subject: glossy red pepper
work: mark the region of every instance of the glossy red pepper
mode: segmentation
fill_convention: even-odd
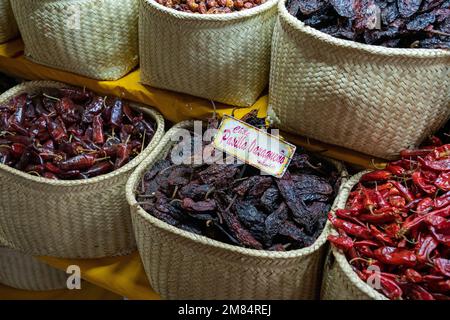
[[[409,268],[405,270],[404,275],[406,279],[412,283],[418,283],[423,282],[423,277],[420,273],[415,270],[411,268]]]
[[[95,164],[96,160],[96,159],[95,155],[89,154],[83,154],[76,156],[66,160],[59,163],[59,167],[63,170],[67,171],[74,170],[80,170],[87,169],[91,167]]]
[[[421,237],[416,245],[415,250],[418,261],[424,263],[428,261],[430,256],[432,253],[437,247],[439,243],[432,236],[428,235],[427,236]]]
[[[106,162],[100,162],[95,164],[90,168],[87,171],[83,172],[87,177],[97,176],[112,171],[114,167],[109,161],[104,161]]]
[[[116,99],[111,110],[111,114],[110,123],[111,125],[116,127],[120,127],[122,123],[123,108],[123,104],[121,100],[120,99]]]
[[[406,201],[404,197],[397,195],[395,196],[391,196],[387,199],[389,199],[389,204],[394,207],[399,208],[404,208],[406,205]]]
[[[125,144],[120,144],[118,145],[117,146],[117,156],[116,161],[114,166],[116,169],[122,167],[124,164],[128,162],[130,154],[130,151],[127,145]]]
[[[442,274],[447,277],[450,277],[450,261],[449,259],[441,258],[435,258],[433,261],[435,268],[436,271]]]
[[[437,209],[439,209],[447,206],[450,205],[450,191],[439,197],[435,198],[434,203],[434,207]]]
[[[423,191],[428,194],[432,194],[436,193],[436,188],[434,185],[428,184],[424,177],[422,175],[420,171],[415,171],[412,175],[413,183]]]
[[[434,184],[440,189],[445,192],[446,192],[450,191],[450,171],[448,172],[442,172],[439,176],[435,181]]]
[[[348,237],[346,238],[340,236],[330,235],[327,238],[333,245],[339,249],[344,250],[342,251],[347,251],[353,247],[353,241],[349,238]]]
[[[101,115],[97,115],[93,117],[92,130],[93,128],[93,142],[97,144],[102,144],[105,142],[103,124],[103,120]]]
[[[400,191],[400,192],[408,202],[409,202],[413,201],[415,197],[414,196],[407,187],[403,186],[404,185],[396,181],[390,181],[394,187]]]
[[[425,160],[421,158],[419,158],[419,162],[426,168],[438,171],[450,171],[450,159],[438,160],[433,161],[429,160]]]
[[[341,219],[339,219],[330,214],[329,217],[330,222],[336,227],[336,228],[341,229],[350,235],[369,240],[372,238],[369,229]]]
[[[420,285],[414,284],[415,285],[411,285],[410,288],[409,292],[411,297],[416,300],[435,300],[434,296]]]
[[[374,225],[370,225],[370,230],[372,237],[384,244],[390,245],[392,246],[396,244],[388,234],[384,233],[377,229]]]
[[[386,170],[390,172],[394,175],[397,176],[401,176],[405,174],[406,172],[406,170],[401,166],[391,164],[393,163],[388,163],[388,164],[385,169]]]
[[[431,149],[418,149],[412,150],[406,149],[401,151],[400,154],[401,157],[406,159],[411,158],[416,159],[414,158],[425,156],[429,154],[429,153],[433,151],[433,149],[429,148]]]
[[[360,180],[364,182],[364,181],[368,182],[373,181],[383,181],[391,179],[393,175],[390,171],[384,170],[377,170],[365,174],[362,176]]]
[[[417,206],[416,211],[420,214],[424,214],[431,211],[432,210],[434,205],[434,201],[429,197],[428,197],[421,199]]]
[[[396,220],[398,216],[398,214],[392,209],[394,208],[384,208],[382,209],[376,210],[372,213],[362,214],[358,216],[358,219],[363,222],[366,222],[379,225],[379,224],[383,224],[391,222]]]
[[[448,247],[450,247],[450,235],[446,235],[441,233],[437,231],[435,227],[431,226],[429,226],[429,229],[434,238],[444,245]]]
[[[22,156],[26,148],[26,146],[22,144],[18,143],[13,143],[11,146],[11,155],[17,158]]]
[[[374,253],[376,258],[381,262],[385,264],[394,265],[400,265],[410,267],[414,267],[417,262],[417,258],[414,252],[408,250],[400,249],[393,247],[382,247],[375,250]]]
[[[402,290],[395,280],[393,280],[383,275],[380,275],[380,282],[382,289],[383,293],[390,299],[392,300],[396,300],[401,298],[403,294]]]

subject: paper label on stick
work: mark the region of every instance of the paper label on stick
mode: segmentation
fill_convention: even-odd
[[[242,161],[257,168],[266,173],[279,178],[283,176],[296,150],[295,146],[284,141],[277,137],[237,119],[225,114],[213,142],[215,148],[233,156]]]

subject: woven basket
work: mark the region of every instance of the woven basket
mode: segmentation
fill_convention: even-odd
[[[137,203],[135,196],[135,189],[145,171],[157,161],[165,157],[174,144],[172,137],[177,135],[178,128],[190,128],[194,123],[189,121],[181,123],[169,131],[162,140],[159,146],[138,168],[129,179],[126,189],[127,198],[132,210],[132,220],[138,247],[145,270],[153,289],[166,299],[317,299],[319,294],[326,239],[329,229],[328,224],[322,234],[311,247],[299,250],[284,252],[276,252],[248,249],[223,243],[206,237],[193,234],[169,225],[145,212]],[[335,163],[344,176],[345,170],[340,163]]]
[[[60,69],[96,79],[107,80],[115,80],[125,75],[138,64],[138,0],[11,0],[12,7],[25,44],[25,56],[34,62],[54,68]]]
[[[141,110],[156,121],[157,129],[153,139],[143,152],[123,167],[108,174],[85,180],[75,180],[71,181],[53,180],[33,176],[4,165],[0,165],[0,237],[6,240],[14,248],[29,254],[73,258],[91,258],[126,254],[135,249],[135,244],[129,212],[129,207],[125,198],[125,184],[132,171],[158,144],[164,133],[164,121],[161,115],[155,111],[135,104],[130,104],[133,108]],[[0,104],[23,92],[32,93],[48,87],[67,87],[67,85],[55,82],[36,81],[25,83],[15,87],[0,96]]]
[[[18,30],[16,22],[14,18],[10,3],[10,0],[0,0],[0,43],[5,42],[17,36],[18,34]]]
[[[379,293],[359,278],[352,269],[345,256],[340,250],[332,247],[329,251],[324,267],[321,295],[321,300],[388,300],[385,296]],[[359,181],[362,175],[369,171],[364,171],[350,178],[342,187],[336,201],[336,205],[332,211],[345,208],[349,195],[353,188]],[[333,233],[338,233],[331,227]]]
[[[237,106],[249,106],[254,103],[268,83],[272,33],[277,10],[276,5],[277,0],[268,0],[265,4],[248,10],[226,14],[196,14],[181,12],[162,6],[154,0],[141,0],[139,27],[141,78],[142,83],[156,87],[185,93]]]
[[[67,275],[62,271],[60,271],[38,261],[31,256],[19,252],[19,251],[0,246],[0,283],[17,289],[39,291],[53,290],[66,288]]]
[[[338,145],[371,155],[388,159],[394,158],[401,149],[418,145],[421,141],[440,127],[450,116],[450,51],[426,49],[397,49],[374,46],[338,39],[309,27],[288,13],[283,0],[279,2],[279,18],[275,27],[273,43],[270,80],[269,105],[271,118],[282,129],[307,136],[324,142]]]

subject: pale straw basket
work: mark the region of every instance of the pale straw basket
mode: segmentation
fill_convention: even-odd
[[[273,122],[278,123],[279,128],[328,143],[338,145],[370,155],[388,159],[392,159],[404,148],[417,146],[425,138],[439,128],[450,116],[450,51],[433,49],[397,49],[369,45],[338,39],[307,26],[295,17],[289,14],[285,6],[285,0],[281,0],[278,5],[279,17],[275,27],[272,51],[269,97],[269,113]]]
[[[157,129],[153,139],[141,154],[124,166],[110,173],[89,179],[68,181],[47,179],[27,174],[5,165],[0,165],[0,236],[14,248],[29,254],[73,258],[92,258],[128,254],[136,248],[132,228],[129,208],[125,196],[125,184],[133,169],[155,149],[164,134],[164,120],[158,112],[143,106],[131,103],[130,106],[143,112],[155,120]],[[67,85],[55,82],[37,81],[21,84],[0,95],[0,104],[8,101],[12,97],[24,92],[31,93],[39,92],[43,88],[52,88],[67,87]]]
[[[385,296],[381,294],[359,278],[357,274],[353,271],[344,254],[336,248],[332,247],[329,252],[325,262],[323,276],[321,295],[321,300],[388,300]],[[351,177],[344,185],[341,189],[336,201],[336,205],[332,211],[334,212],[338,209],[345,209],[347,200],[353,188],[359,181],[362,175],[369,171],[365,171]],[[332,233],[337,235],[337,232],[331,227]]]
[[[41,263],[31,256],[19,252],[19,251],[8,248],[6,242],[0,239],[0,283],[17,289],[39,291],[61,289],[66,287],[66,283],[67,275],[63,272]]]
[[[5,42],[15,37],[19,34],[16,22],[10,4],[10,0],[0,0],[0,43]]]
[[[172,137],[176,137],[179,129],[192,128],[194,122],[189,121],[178,124],[165,135],[160,144],[132,175],[127,184],[126,193],[132,212],[132,220],[139,252],[147,275],[153,289],[166,299],[315,299],[319,296],[323,263],[326,247],[326,240],[329,229],[328,225],[313,245],[305,249],[283,252],[276,252],[248,249],[223,243],[206,237],[187,232],[169,225],[146,212],[138,205],[135,196],[135,190],[142,176],[157,161],[164,158],[175,144]],[[344,176],[347,172],[339,162],[333,162]]]
[[[115,80],[125,75],[138,64],[138,0],[11,0],[12,7],[25,44],[25,56],[30,60],[53,68],[60,69],[96,79],[105,80]]]
[[[268,84],[271,40],[277,11],[276,4],[277,0],[269,0],[264,4],[251,9],[227,14],[195,14],[177,11],[160,5],[154,0],[140,0],[139,41],[140,48],[141,82],[151,86],[181,92],[237,106],[251,106]]]

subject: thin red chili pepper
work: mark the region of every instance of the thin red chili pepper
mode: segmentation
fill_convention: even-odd
[[[426,217],[430,215],[432,216],[435,215],[443,217],[446,217],[450,215],[450,206],[443,208],[430,212],[426,215],[416,216],[412,215],[411,214],[410,219],[405,220],[401,227],[401,233],[405,233],[409,231],[411,229],[416,227],[422,223],[423,223]]]
[[[417,262],[417,258],[414,252],[408,250],[400,249],[393,247],[382,247],[375,250],[374,253],[376,258],[381,262],[385,264],[394,265],[400,265],[410,267],[414,267]]]
[[[400,156],[403,158],[416,158],[420,156],[425,156],[429,154],[429,153],[433,151],[433,149],[419,149],[413,150],[405,149],[400,152]]]
[[[108,172],[113,170],[114,166],[108,161],[104,161],[106,162],[100,162],[95,164],[90,168],[87,171],[83,172],[86,176],[90,177],[93,176],[97,176]]]
[[[401,176],[405,174],[406,172],[406,171],[403,167],[396,165],[392,165],[394,164],[390,163],[386,166],[385,170],[389,171],[390,172],[394,175],[397,176]]]
[[[439,160],[431,161],[425,160],[421,158],[419,158],[419,162],[426,168],[438,171],[450,171],[450,159]]]
[[[429,226],[429,229],[434,238],[440,242],[441,243],[448,247],[450,247],[450,235],[445,235],[438,232],[437,231],[433,226]]]
[[[411,268],[409,268],[405,270],[404,275],[407,280],[413,283],[418,283],[423,282],[423,277],[420,273],[415,270]]]
[[[390,196],[389,199],[389,204],[394,207],[399,208],[404,208],[406,205],[406,201],[404,197],[400,196]]]
[[[13,143],[11,146],[11,155],[17,158],[22,156],[26,148],[26,146],[22,144],[18,143]]]
[[[424,221],[429,225],[433,226],[437,231],[443,230],[447,231],[448,229],[450,232],[450,220],[440,216],[431,216],[427,215]]]
[[[377,240],[384,244],[391,245],[391,246],[395,245],[394,241],[391,239],[389,235],[384,233],[377,229],[374,225],[370,225],[370,231],[372,236]]]
[[[116,127],[120,127],[122,123],[123,108],[123,104],[121,100],[120,99],[116,99],[111,110],[111,114],[110,123],[111,125]]]
[[[407,187],[404,186],[400,183],[396,181],[390,181],[395,188],[399,190],[402,195],[404,196],[408,203],[414,200],[414,195],[409,191]]]
[[[369,240],[363,240],[359,241],[356,241],[353,243],[355,247],[365,246],[372,247],[377,247],[381,246],[377,242]]]
[[[87,169],[91,167],[95,164],[96,160],[96,159],[95,155],[87,154],[83,154],[76,156],[66,160],[59,163],[59,167],[63,170],[67,171],[74,170],[80,170]]]
[[[390,299],[395,300],[402,298],[403,292],[399,285],[398,286],[397,282],[385,276],[381,275],[380,276],[380,282],[382,289],[383,293]]]
[[[361,254],[362,257],[369,258],[375,258],[374,252],[368,247],[370,246],[358,246],[354,248]]]
[[[102,144],[105,142],[103,124],[103,120],[101,115],[97,115],[93,117],[92,130],[93,128],[93,142],[97,144]]]
[[[345,238],[340,236],[330,235],[327,238],[334,246],[341,250],[346,251],[350,250],[353,246],[353,241],[349,238]]]
[[[435,181],[434,184],[440,189],[445,192],[450,191],[450,171],[448,172],[442,172],[439,176]]]
[[[371,235],[370,231],[365,227],[359,226],[350,222],[340,219],[337,218],[330,214],[329,219],[331,222],[336,228],[341,229],[347,233],[348,234],[365,239],[369,240],[372,238]]]
[[[386,170],[377,170],[365,174],[362,176],[360,180],[364,182],[377,181],[381,181],[388,180],[393,177],[392,173]]]
[[[426,193],[428,194],[432,194],[436,193],[437,188],[433,185],[428,184],[425,180],[420,171],[415,171],[412,175],[412,177],[414,184]]]
[[[432,252],[436,249],[439,244],[437,240],[435,240],[432,236],[428,235],[424,237],[421,237],[416,245],[415,249],[417,258],[420,262],[424,263],[427,262]]]
[[[435,198],[434,203],[434,207],[437,209],[439,209],[447,206],[450,205],[450,191],[445,194],[439,197]]]
[[[434,296],[421,286],[416,284],[414,284],[410,286],[410,288],[409,292],[411,297],[416,300],[435,300]]]
[[[129,153],[130,151],[127,145],[125,144],[121,144],[117,145],[117,156],[116,161],[114,166],[116,169],[122,167],[129,159]]]
[[[428,197],[421,199],[417,206],[416,211],[420,214],[424,214],[431,211],[432,210],[434,205],[434,201],[429,197]]]
[[[447,277],[450,277],[450,261],[449,259],[441,258],[436,258],[433,260],[434,264],[435,270],[440,273]]]
[[[383,224],[391,222],[396,220],[398,216],[398,214],[391,208],[385,208],[383,209],[376,210],[372,213],[366,214],[362,214],[357,218],[361,221],[379,225],[379,224]]]

